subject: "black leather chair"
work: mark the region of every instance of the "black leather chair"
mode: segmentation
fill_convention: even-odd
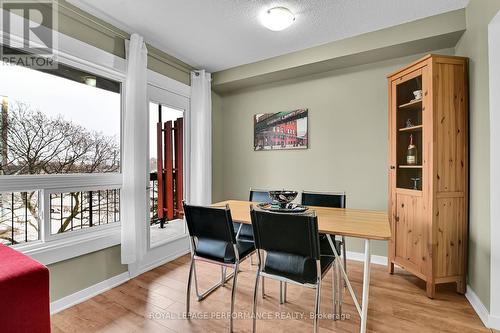
[[[235,232],[237,235],[238,240],[243,241],[249,241],[253,242],[254,240],[252,226],[247,224],[242,224],[235,221],[234,226]],[[269,196],[269,192],[264,190],[257,190],[250,188],[249,195],[249,201],[254,202],[262,203],[263,202],[270,202],[272,201]]]
[[[318,324],[320,307],[321,280],[334,263],[334,256],[320,256],[320,250],[317,218],[312,211],[311,215],[280,214],[255,210],[251,205],[251,217],[258,259],[258,268],[256,276],[253,299],[253,333],[256,329],[257,293],[260,276],[280,280],[280,299],[283,300],[283,283],[290,283],[316,289],[315,315],[314,322],[314,332],[318,332],[319,328]]]
[[[194,206],[183,203],[185,216],[191,240],[191,260],[188,280],[187,293],[186,312],[189,317],[190,304],[191,282],[194,275],[196,293],[199,302],[218,288],[224,285],[229,279],[233,278],[231,302],[230,332],[233,332],[233,316],[235,295],[238,272],[240,262],[255,252],[254,242],[243,242],[237,241],[233,226],[233,223],[229,207],[222,208]],[[198,287],[195,262],[199,260],[221,266],[221,281],[202,293],[198,292]],[[226,271],[227,267],[233,268],[233,273],[226,277]]]
[[[345,192],[319,192],[303,191],[301,197],[301,204],[308,206],[328,207],[335,208],[346,208],[346,196]],[[343,235],[340,240],[336,240],[335,236],[331,235],[332,240],[334,241],[336,250],[339,255],[342,251],[343,266],[346,271],[347,269],[345,238]],[[325,234],[320,234],[320,247],[322,255],[333,255],[333,251]],[[342,313],[341,306],[342,308],[340,290],[338,290],[339,294],[339,313]],[[340,275],[336,278],[341,278],[341,273]]]

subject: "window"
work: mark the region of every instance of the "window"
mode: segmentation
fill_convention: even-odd
[[[1,104],[0,175],[50,174],[77,173],[118,172],[120,163],[120,107],[121,103],[120,84],[109,80],[62,65],[53,74],[4,63],[0,63],[1,68],[0,93]]]
[[[37,70],[0,62],[0,242],[9,245],[55,240],[58,234],[72,234],[90,229],[95,230],[119,223],[120,192],[121,180],[120,170],[121,146],[121,79],[112,79],[60,63],[55,70]]]

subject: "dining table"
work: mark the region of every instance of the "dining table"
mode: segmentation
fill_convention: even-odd
[[[336,260],[336,269],[340,270],[343,278],[353,300],[355,306],[360,317],[360,333],[366,332],[367,323],[370,279],[371,247],[371,241],[375,240],[382,241],[388,241],[391,237],[391,230],[388,215],[386,211],[371,210],[344,208],[336,208],[309,206],[306,213],[316,214],[318,221],[318,229],[319,233],[326,234]],[[358,300],[339,254],[334,244],[334,239],[331,239],[334,235],[358,238],[364,240],[363,278],[361,304]],[[229,206],[233,221],[245,224],[251,224],[250,209],[251,205],[257,208],[258,203],[254,202],[235,200],[228,200],[213,204],[213,206]]]

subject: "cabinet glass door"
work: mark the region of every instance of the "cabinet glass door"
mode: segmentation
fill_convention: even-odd
[[[396,163],[396,188],[415,190],[422,191],[423,174],[422,170],[423,130],[423,104],[422,75],[421,71],[416,73],[400,83],[396,84],[396,108],[395,113]]]

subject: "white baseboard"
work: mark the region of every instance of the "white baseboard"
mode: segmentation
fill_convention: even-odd
[[[358,252],[347,251],[346,254],[348,260],[360,261],[364,261],[364,253]],[[371,258],[371,263],[374,264],[382,265],[387,266],[387,260],[388,260],[386,256],[372,255]]]
[[[473,308],[480,318],[484,325],[488,328],[497,329],[495,330],[500,330],[500,317],[495,316],[490,314],[488,310],[484,305],[472,288],[467,284],[467,290],[465,295],[467,299]]]
[[[98,295],[117,286],[126,282],[130,279],[128,271],[103,281],[84,289],[55,301],[51,302],[50,307],[50,311],[51,315],[52,315]]]
[[[490,322],[490,316],[489,312],[477,295],[471,287],[470,285],[467,285],[467,288],[465,296],[473,308],[480,318],[483,323],[486,327],[491,327],[489,326]]]

